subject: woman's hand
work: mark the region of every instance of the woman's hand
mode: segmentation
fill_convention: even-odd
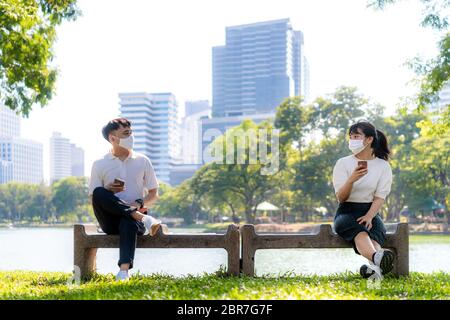
[[[348,179],[351,183],[353,183],[360,179],[360,178],[366,174],[367,174],[368,170],[368,169],[362,166],[357,166]]]
[[[357,222],[360,224],[364,224],[369,231],[372,227],[372,221],[373,217],[371,215],[365,214],[367,215],[362,216],[357,219]]]

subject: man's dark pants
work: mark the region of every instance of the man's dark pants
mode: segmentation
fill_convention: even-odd
[[[94,189],[92,203],[95,215],[103,232],[110,235],[120,234],[120,258],[118,262],[119,266],[126,263],[130,263],[130,270],[133,266],[133,263],[137,239],[137,235],[143,235],[145,231],[145,228],[142,222],[134,220],[131,215],[136,209],[117,197],[113,192],[108,190],[103,187],[98,187]]]

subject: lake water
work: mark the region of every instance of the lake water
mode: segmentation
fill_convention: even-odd
[[[0,229],[0,270],[25,270],[73,272],[73,230],[69,228],[28,228]],[[324,275],[332,273],[348,271],[358,271],[361,264],[366,263],[364,258],[354,253],[353,249],[294,249],[260,250],[256,251],[255,266],[257,275],[270,274],[274,275],[292,272],[299,274],[314,274]],[[136,249],[135,266],[131,271],[131,275],[138,271],[143,274],[158,273],[180,276],[190,274],[197,275],[205,272],[210,273],[217,271],[221,265],[227,266],[226,251],[222,249]],[[427,240],[426,236],[421,236],[419,241],[410,241],[410,270],[429,273],[435,271],[441,271],[450,272],[450,236],[434,237]],[[118,269],[117,264],[119,249],[99,249],[97,256],[97,272],[102,273],[116,273]],[[201,232],[201,229],[180,229],[170,228],[171,233]]]

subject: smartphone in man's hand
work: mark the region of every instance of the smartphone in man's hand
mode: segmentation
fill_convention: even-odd
[[[114,184],[119,185],[121,187],[123,187],[125,183],[125,181],[121,179],[117,178],[114,179]]]

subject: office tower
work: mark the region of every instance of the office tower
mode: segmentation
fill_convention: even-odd
[[[0,159],[0,184],[3,184],[8,182],[12,180],[13,176],[13,170],[12,172],[13,165],[12,161],[8,161],[6,160]]]
[[[202,112],[203,111],[212,109],[211,108],[211,107],[208,100],[199,100],[195,101],[186,101],[185,104],[185,117]]]
[[[50,140],[50,182],[52,183],[57,180],[67,177],[71,175],[71,150],[70,139],[62,137],[61,133],[57,132],[53,132],[53,134]]]
[[[9,108],[5,106],[0,104],[0,137],[20,137],[20,118],[14,111]]]
[[[199,127],[200,127],[201,123],[200,119],[205,118],[211,118],[211,108],[207,100],[203,101],[195,102],[186,102],[186,115],[182,121],[181,133],[182,139],[182,156],[183,164],[196,164],[201,163],[201,157],[199,157],[201,149],[201,139]]]
[[[439,113],[443,111],[450,103],[450,83],[445,84],[438,94],[439,99],[435,102],[430,105],[428,109],[429,112],[437,112]]]
[[[84,150],[81,148],[76,146],[75,144],[71,143],[71,174],[72,176],[81,177],[85,176],[84,161]]]
[[[43,148],[42,144],[29,140],[16,137],[0,137],[0,158],[2,161],[1,167],[2,173],[2,183],[6,183],[12,181],[23,183],[38,184],[43,183]]]
[[[226,45],[213,47],[213,92],[212,117],[238,116],[246,114],[265,113],[273,113],[278,105],[286,98],[305,94],[301,91],[307,86],[301,83],[304,65],[304,42],[302,32],[293,30],[289,19],[276,20],[235,26],[226,28]]]
[[[148,93],[138,92],[136,93],[123,93],[119,94],[120,102],[120,116],[130,120],[135,138],[135,143],[134,150],[144,154],[150,158],[156,173],[158,179],[166,183],[170,183],[170,171],[173,165],[181,164],[181,148],[180,129],[178,105],[175,96],[171,93]]]
[[[84,150],[78,147],[74,144],[70,142],[70,139],[63,137],[61,133],[57,132],[54,132],[50,140],[50,179],[51,183],[60,179],[72,176],[85,176],[84,171]]]
[[[306,57],[307,56],[303,56],[303,62],[302,67],[303,65],[303,71],[301,74],[301,82],[300,80],[301,86],[301,96],[303,97],[303,101],[307,103],[309,103],[311,98],[310,95],[310,70],[309,63]]]

